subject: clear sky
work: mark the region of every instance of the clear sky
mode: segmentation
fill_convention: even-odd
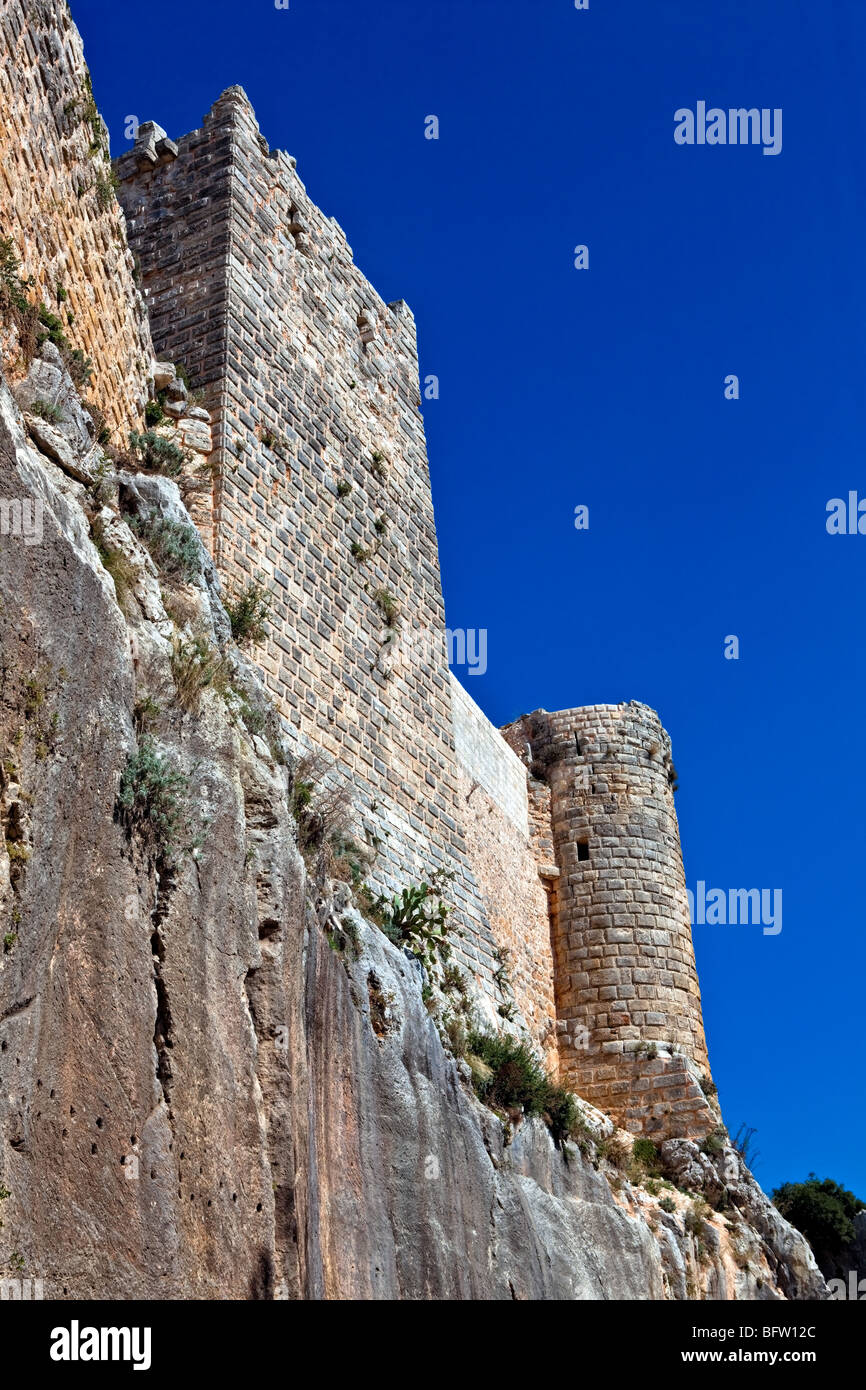
[[[711,1061],[729,1128],[757,1127],[757,1175],[766,1188],[818,1171],[866,1195],[861,1086],[864,1014],[864,536],[828,536],[827,500],[866,490],[864,175],[866,9],[860,0],[595,0],[582,12],[569,0],[294,0],[282,11],[270,0],[150,0],[146,6],[72,0],[115,154],[125,149],[124,118],[155,119],[175,137],[195,127],[224,87],[243,84],[270,145],[291,151],[311,197],[344,226],[359,265],[387,301],[406,298],[418,320],[422,373],[440,377],[441,398],[424,404],[449,625],[488,630],[488,672],[463,682],[496,724],[530,710],[637,699],[656,707],[672,736],[681,785],[677,797],[688,886],[782,889],[783,931],[771,937],[757,925],[694,927]],[[674,112],[696,105],[782,109],[783,150],[674,143]],[[725,400],[725,376],[739,375],[740,399]],[[424,139],[426,116],[440,117],[440,140]],[[589,246],[589,270],[574,269],[575,246]],[[589,506],[589,530],[574,529],[577,505]],[[724,659],[726,636],[739,637],[739,660]]]

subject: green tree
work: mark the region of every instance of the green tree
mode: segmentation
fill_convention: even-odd
[[[805,1236],[811,1245],[820,1264],[840,1253],[852,1242],[855,1233],[854,1218],[864,1207],[864,1203],[851,1192],[829,1178],[819,1180],[813,1172],[805,1182],[784,1184],[772,1192],[772,1200],[782,1215]]]

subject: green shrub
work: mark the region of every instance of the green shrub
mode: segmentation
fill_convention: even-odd
[[[632,1145],[628,1137],[617,1129],[610,1136],[597,1138],[596,1149],[597,1155],[618,1170],[627,1173],[633,1172],[634,1166],[632,1151]]]
[[[350,547],[351,554],[358,563],[364,563],[370,556],[371,551],[356,540],[353,540]]]
[[[707,1217],[709,1213],[709,1206],[703,1198],[698,1197],[694,1199],[691,1206],[685,1213],[684,1222],[685,1228],[688,1233],[695,1237],[698,1244],[699,1253],[703,1251],[710,1233]]]
[[[851,1192],[829,1178],[821,1180],[811,1173],[805,1182],[784,1184],[772,1192],[772,1201],[783,1216],[805,1236],[811,1245],[819,1262],[840,1254],[853,1241],[855,1232],[854,1217],[864,1209],[864,1203]]]
[[[352,491],[352,484],[345,480],[341,480],[337,486],[337,496],[342,499],[348,496]]]
[[[225,607],[230,621],[233,638],[239,645],[248,642],[254,645],[259,645],[264,642],[266,635],[264,624],[269,615],[271,601],[268,592],[260,585],[254,582],[233,600],[226,600]]]
[[[74,385],[80,390],[84,390],[90,386],[93,370],[92,360],[80,349],[72,349],[67,342],[65,349],[61,349],[65,367]]]
[[[134,431],[129,433],[129,448],[145,469],[173,478],[180,476],[187,462],[187,456],[176,444],[151,430],[147,430],[144,434]]]
[[[167,757],[160,755],[152,738],[145,736],[140,739],[137,750],[130,755],[122,775],[117,802],[118,817],[130,833],[137,832],[157,860],[171,861],[177,837],[183,826],[183,801],[188,785],[186,776],[173,768]]]
[[[644,1138],[638,1138],[634,1141],[632,1153],[634,1161],[648,1174],[655,1175],[660,1171],[660,1156],[657,1147],[651,1140]]]
[[[369,852],[343,830],[335,830],[332,836],[333,868],[334,876],[351,884],[356,890],[360,885],[365,873],[369,870],[371,859]]]
[[[659,1200],[659,1207],[665,1212],[670,1214],[676,1211],[676,1202],[668,1195],[666,1195]]]
[[[254,708],[244,697],[239,696],[239,712],[241,720],[248,732],[252,735],[258,735],[262,733],[266,723],[266,715],[260,710]]]
[[[118,176],[114,170],[110,168],[105,171],[101,171],[96,174],[93,186],[98,206],[101,211],[106,211],[116,203],[116,197],[120,182]]]
[[[93,368],[90,359],[79,349],[73,349],[63,330],[63,322],[44,304],[32,304],[28,296],[35,283],[32,277],[22,278],[20,271],[20,264],[15,246],[10,238],[0,237],[0,318],[13,324],[18,333],[23,361],[28,365],[41,345],[49,340],[57,347],[73,382],[81,390],[89,385]],[[68,322],[72,321],[71,315],[67,315]]]
[[[156,722],[161,714],[161,707],[149,694],[136,701],[133,713],[135,727],[138,734],[146,732],[150,726]]]
[[[86,402],[85,408],[93,423],[93,430],[97,443],[104,448],[110,444],[111,438],[111,432],[108,426],[105,414],[94,402]]]
[[[446,992],[454,991],[461,996],[466,996],[468,989],[468,982],[463,972],[456,965],[448,964],[443,968],[442,987]]]
[[[130,527],[148,549],[155,563],[165,576],[187,582],[193,581],[201,572],[200,552],[197,534],[191,526],[154,514],[144,517],[131,516],[127,518]]]
[[[538,1116],[545,1120],[557,1147],[574,1133],[580,1121],[575,1096],[549,1078],[540,1061],[526,1044],[505,1035],[494,1035],[473,1028],[466,1038],[466,1052],[483,1064],[481,1068],[473,1067],[473,1086],[479,1098],[492,1109],[506,1113],[519,1108],[526,1116]]]
[[[261,428],[259,432],[259,437],[263,445],[280,458],[284,458],[288,446],[285,440],[279,435],[273,431],[267,428]]]
[[[146,425],[150,428],[160,425],[166,417],[162,404],[157,398],[147,403],[145,409],[145,417]]]
[[[579,1113],[574,1095],[565,1088],[550,1082],[542,1117],[546,1122],[557,1149],[567,1139],[576,1137]]]
[[[81,390],[89,386],[93,370],[91,359],[80,349],[73,349],[65,334],[62,322],[46,305],[42,304],[35,309],[39,328],[36,341],[38,346],[42,346],[46,341],[50,341],[60,352],[69,375],[76,387]]]
[[[33,285],[32,279],[24,280],[20,274],[20,265],[15,246],[11,238],[0,237],[0,310],[6,311],[13,310],[20,314],[25,314],[31,311],[35,312],[27,297],[27,292]]]
[[[501,991],[514,991],[510,972],[510,964],[511,952],[509,947],[496,947],[494,954],[496,965],[493,976],[495,982]]]
[[[445,1037],[446,1044],[454,1057],[460,1058],[465,1055],[467,1043],[467,1034],[465,1022],[457,1015],[448,1013],[443,1020],[442,1027]]]
[[[104,128],[93,93],[90,74],[86,73],[82,80],[81,95],[66,104],[65,114],[72,119],[89,127],[90,137],[89,153],[92,157],[101,153],[105,159],[109,158]]]

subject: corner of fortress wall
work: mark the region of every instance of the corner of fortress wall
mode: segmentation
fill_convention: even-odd
[[[500,734],[449,673],[437,545],[419,390],[415,324],[405,303],[385,304],[354,264],[343,230],[310,201],[288,154],[268,150],[243,89],[229,88],[194,132],[175,143],[156,125],[142,126],[136,146],[117,162],[123,213],[97,196],[98,162],[81,41],[65,9],[45,0],[7,0],[0,21],[14,63],[4,66],[4,121],[0,131],[2,223],[46,304],[62,285],[73,321],[68,335],[95,363],[93,395],[117,431],[137,426],[151,383],[154,338],[160,357],[185,364],[214,419],[213,488],[195,514],[230,594],[260,580],[274,596],[269,637],[255,655],[297,747],[324,750],[357,793],[359,828],[380,849],[375,881],[396,890],[441,868],[455,873],[451,894],[462,931],[457,960],[476,980],[493,1024],[514,1016],[565,1080],[632,1130],[655,1135],[707,1132],[714,1117],[697,1083],[707,1059],[668,770],[670,745],[653,712],[632,704],[527,716]],[[139,293],[126,230],[139,263],[150,326]],[[596,739],[604,757],[586,752]]]
[[[158,127],[142,127],[138,145],[119,162],[121,192],[159,354],[187,368],[214,420],[214,483],[208,518],[198,518],[230,595],[258,581],[273,595],[267,640],[255,654],[272,694],[300,745],[325,751],[354,788],[361,834],[379,849],[372,882],[392,892],[441,870],[455,873],[450,892],[462,932],[456,955],[487,997],[494,1019],[501,999],[497,945],[468,854],[461,812],[438,553],[420,400],[415,324],[405,303],[386,304],[357,269],[343,231],[310,201],[289,154],[268,150],[242,88],[225,91],[201,125],[174,145]]]
[[[33,292],[59,319],[70,344],[92,360],[94,371],[88,399],[104,411],[108,425],[123,442],[127,431],[140,427],[153,355],[147,317],[135,281],[135,266],[126,239],[123,215],[111,193],[108,135],[92,101],[82,43],[64,0],[4,0],[0,8],[0,45],[8,57],[0,66],[0,236],[11,239],[25,278],[33,276]],[[15,341],[2,343],[2,366],[13,377],[18,355]]]

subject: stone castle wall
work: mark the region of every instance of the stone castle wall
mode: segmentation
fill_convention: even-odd
[[[456,754],[461,765],[499,807],[502,812],[525,837],[529,832],[529,812],[526,768],[453,674],[451,675],[452,709]]]
[[[120,443],[129,429],[139,428],[153,355],[147,321],[134,278],[134,263],[126,242],[122,213],[111,190],[107,132],[93,105],[81,40],[64,0],[4,0],[0,8],[0,44],[5,56],[0,68],[0,235],[12,241],[25,277],[33,276],[32,302],[42,302],[60,319],[70,344],[92,359],[94,370],[89,398],[102,408]],[[18,344],[10,338],[3,345],[4,368],[14,374]]]
[[[355,265],[343,231],[311,202],[288,154],[268,151],[243,90],[234,87],[221,96],[198,131],[166,145],[160,128],[143,127],[138,145],[118,165],[131,242],[141,261],[145,294],[158,353],[186,367],[214,419],[212,542],[220,573],[231,595],[258,581],[273,595],[268,638],[255,655],[278,707],[301,740],[327,752],[353,786],[366,839],[379,847],[372,881],[396,890],[442,869],[456,872],[449,893],[464,931],[457,957],[498,1002],[496,945],[467,852],[461,817],[439,563],[420,399],[415,321],[404,303],[385,304]]]
[[[506,1000],[498,1006],[507,1012],[511,1000],[552,1072],[558,1072],[557,1019],[548,893],[530,837],[530,816],[526,767],[452,674],[453,710],[462,820],[465,830],[469,857],[498,948],[498,967]]]

